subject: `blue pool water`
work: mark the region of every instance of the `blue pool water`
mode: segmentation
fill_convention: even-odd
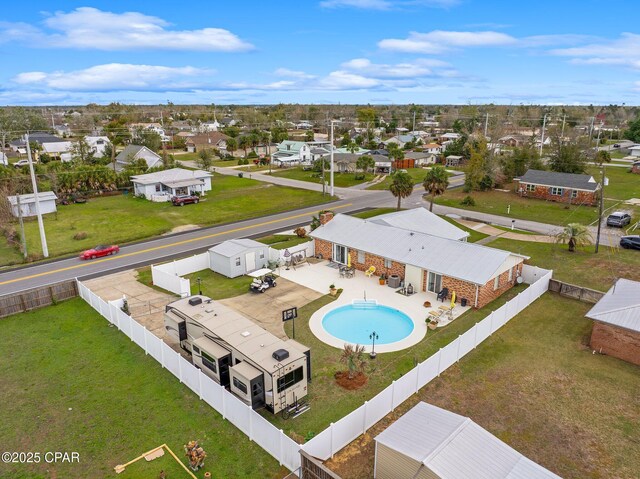
[[[331,335],[352,344],[370,345],[372,341],[369,336],[374,330],[379,337],[375,344],[389,344],[405,338],[414,330],[414,323],[407,315],[396,309],[386,306],[370,303],[341,306],[327,313],[322,320],[323,327]]]

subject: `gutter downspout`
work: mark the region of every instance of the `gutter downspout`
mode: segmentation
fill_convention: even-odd
[[[475,300],[474,307],[476,308],[478,307],[478,303],[479,289],[478,285],[476,283],[476,287]]]

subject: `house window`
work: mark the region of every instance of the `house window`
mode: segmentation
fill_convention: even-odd
[[[532,184],[527,184],[526,187],[526,191],[529,192],[534,192],[536,188],[536,186]]]
[[[261,250],[259,256],[260,259],[264,259],[265,255],[264,257],[264,251]]]
[[[563,194],[563,188],[555,187],[551,187],[550,192],[551,195],[558,196],[562,196]]]
[[[202,361],[203,365],[204,365],[215,373],[217,374],[217,371],[216,360],[205,352],[203,350],[201,353]]]
[[[571,194],[571,198],[576,199],[578,195],[578,191],[574,190],[572,190]]]
[[[499,286],[499,275],[495,277],[494,281],[494,285],[493,287],[494,291],[498,290]]]
[[[513,268],[511,268],[509,269],[508,278],[508,282],[512,282],[513,278]]]
[[[236,266],[240,266],[241,265],[241,261],[239,256],[238,258],[235,259],[235,264]]]
[[[246,394],[248,390],[246,384],[240,381],[235,377],[233,377],[233,384],[235,388],[239,390],[243,393]]]
[[[357,258],[357,262],[361,264],[364,264],[365,262],[365,255],[364,251],[358,251]]]
[[[389,259],[385,259],[384,262],[384,267],[388,269],[392,267],[392,261]]]
[[[155,186],[155,190],[156,192],[160,192],[162,188],[160,184],[156,184]]]
[[[296,369],[288,373],[281,377],[277,381],[277,392],[279,393],[293,386],[303,380],[304,376],[303,367],[301,366]]]

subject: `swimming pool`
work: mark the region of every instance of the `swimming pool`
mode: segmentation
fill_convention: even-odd
[[[365,345],[371,343],[370,335],[374,330],[378,336],[375,344],[387,344],[399,341],[410,335],[415,327],[411,318],[399,310],[370,301],[353,302],[355,303],[336,308],[326,314],[322,320],[322,325],[326,332],[335,337],[348,343]]]

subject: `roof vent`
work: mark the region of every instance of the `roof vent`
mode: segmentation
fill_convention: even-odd
[[[278,361],[283,361],[283,360],[288,358],[289,357],[289,353],[287,350],[283,349],[279,349],[275,351],[274,351],[272,355],[273,358]]]
[[[241,336],[246,337],[248,337],[251,333],[249,331],[245,331],[241,333]]]
[[[200,297],[193,297],[188,300],[189,305],[194,306],[198,305],[202,303],[202,298]]]

